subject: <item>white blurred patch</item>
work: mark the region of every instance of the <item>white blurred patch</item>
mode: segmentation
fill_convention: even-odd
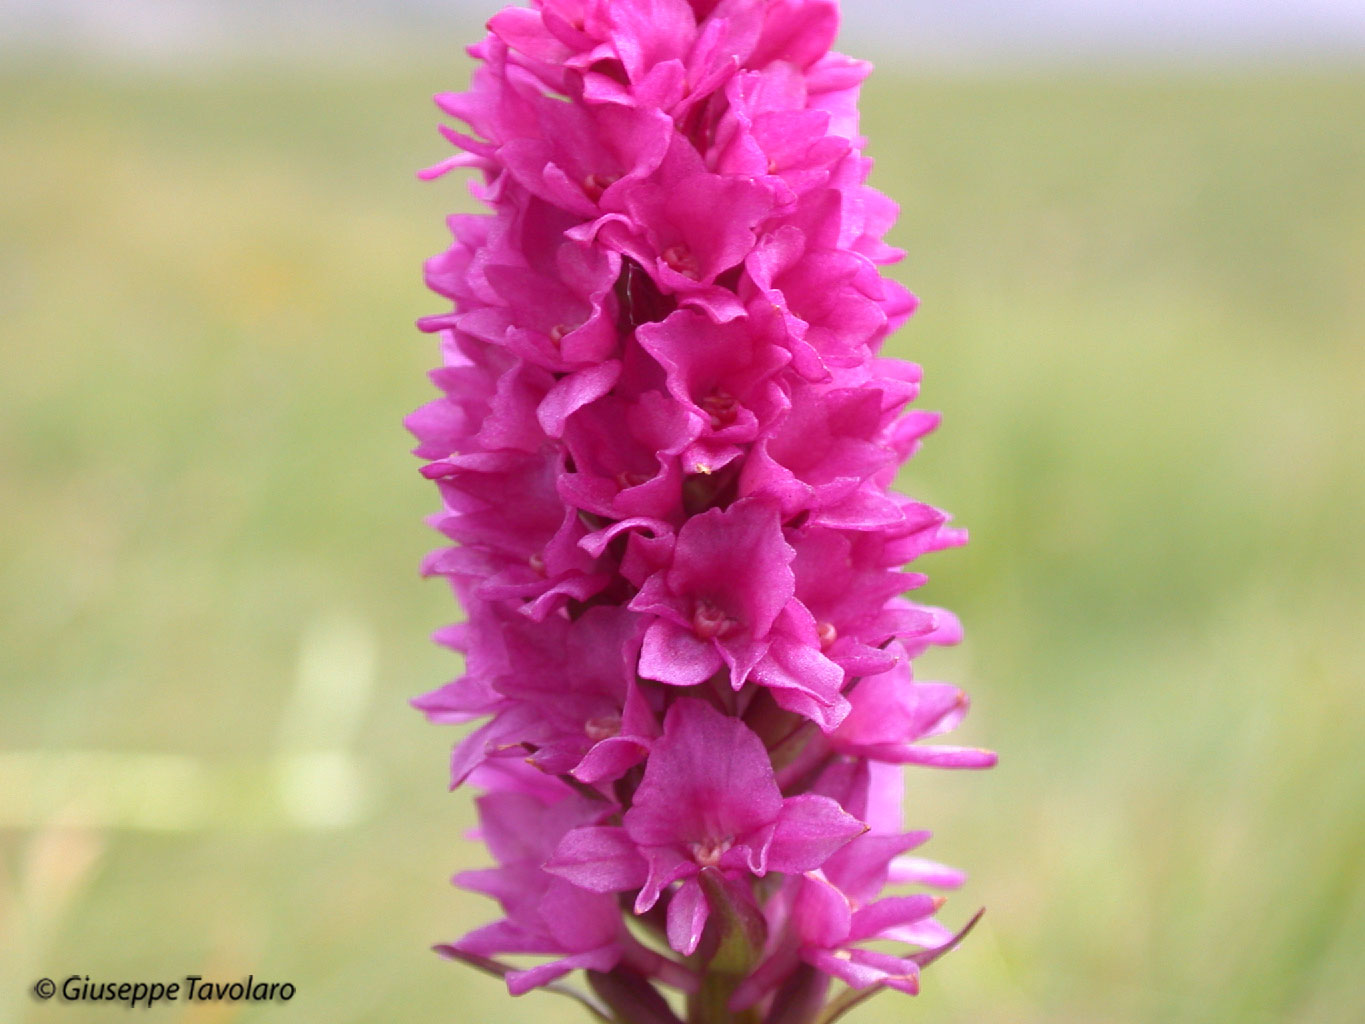
[[[101,752],[22,751],[0,753],[0,827],[25,827],[42,825],[129,828],[162,831],[174,831],[196,828],[203,822],[211,791],[207,771],[197,759],[173,755]]]
[[[306,629],[300,645],[295,687],[279,722],[279,746],[285,750],[317,750],[347,747],[354,742],[374,684],[376,667],[376,648],[373,634],[363,622],[350,616],[333,616],[315,621]]]
[[[372,630],[354,617],[332,616],[311,623],[301,639],[294,684],[279,721],[276,753],[268,759],[214,764],[188,755],[105,751],[0,751],[0,828],[78,827],[170,832],[226,828],[270,828],[337,829],[359,824],[373,804],[370,776],[352,749],[371,698],[376,672],[376,647]]]

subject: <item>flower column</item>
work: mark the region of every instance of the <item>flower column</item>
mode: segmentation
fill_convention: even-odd
[[[454,308],[421,323],[440,336],[444,364],[431,375],[443,394],[407,420],[444,503],[433,523],[453,544],[429,556],[424,570],[448,578],[467,616],[437,639],[465,655],[465,675],[414,702],[437,723],[481,722],[454,750],[451,782],[479,785],[480,832],[498,866],[457,876],[456,883],[497,899],[505,916],[441,950],[504,977],[516,995],[583,968],[595,995],[580,997],[600,1016],[626,1024],[676,1022],[659,987],[683,992],[691,1021],[827,1022],[882,987],[916,992],[919,968],[956,940],[934,917],[942,898],[921,893],[883,895],[886,885],[953,887],[958,873],[907,854],[928,834],[902,831],[901,764],[986,768],[992,753],[916,742],[957,725],[967,701],[956,687],[914,680],[911,660],[928,646],[959,639],[954,617],[901,596],[925,579],[901,568],[921,554],[964,542],[942,512],[888,490],[896,473],[937,419],[905,408],[917,394],[919,368],[876,355],[884,338],[914,311],[915,298],[877,270],[901,255],[881,242],[897,208],[863,183],[871,164],[858,150],[856,97],[869,65],[830,52],[838,8],[829,0],[544,0],[493,17],[470,91],[437,99],[468,130],[442,129],[458,151],[425,176],[469,166],[487,214],[451,217],[454,246],[428,263],[427,280]],[[499,956],[533,954],[540,962],[515,969]],[[896,955],[866,947],[874,939],[902,943]],[[848,988],[829,1000],[831,978]]]

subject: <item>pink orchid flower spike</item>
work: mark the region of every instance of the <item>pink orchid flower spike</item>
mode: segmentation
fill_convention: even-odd
[[[494,866],[458,873],[455,884],[493,899],[502,915],[437,950],[505,980],[513,996],[538,988],[570,996],[607,1024],[827,1024],[877,991],[918,992],[921,970],[962,938],[936,916],[963,874],[912,853],[930,837],[902,825],[904,767],[987,768],[996,760],[988,750],[928,741],[961,725],[969,700],[952,684],[916,680],[912,662],[930,646],[959,642],[957,618],[905,596],[926,580],[906,564],[967,539],[940,510],[890,490],[897,473],[939,421],[916,409],[920,368],[880,354],[886,338],[912,315],[918,300],[880,270],[901,254],[882,241],[898,210],[867,183],[856,97],[870,66],[829,51],[839,25],[836,0],[536,0],[492,16],[468,91],[437,96],[455,152],[420,175],[431,181],[462,168],[483,211],[450,217],[451,247],[426,262],[426,282],[448,305],[418,324],[438,336],[442,363],[430,376],[440,394],[406,420],[442,505],[430,521],[446,542],[423,562],[423,573],[447,579],[464,615],[435,639],[463,655],[462,675],[412,702],[434,722],[468,726],[451,753],[450,785],[478,788],[479,830]]]

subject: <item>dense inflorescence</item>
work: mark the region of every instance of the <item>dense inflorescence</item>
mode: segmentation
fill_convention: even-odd
[[[465,166],[480,172],[471,188],[490,213],[452,216],[453,247],[427,262],[428,284],[454,307],[421,323],[440,336],[444,364],[431,375],[443,394],[407,420],[444,502],[433,524],[453,545],[431,554],[424,571],[448,578],[467,616],[437,638],[465,655],[465,675],[414,702],[436,723],[481,722],[453,751],[452,782],[479,785],[480,832],[498,866],[457,875],[457,884],[496,898],[505,916],[441,949],[503,975],[517,994],[585,968],[605,1012],[625,1024],[675,1020],[653,985],[685,991],[692,1020],[798,1024],[835,1015],[825,1002],[831,977],[858,991],[917,990],[919,968],[955,939],[933,916],[943,901],[921,889],[960,884],[958,872],[907,854],[928,836],[902,830],[902,764],[981,768],[995,761],[987,751],[916,742],[955,727],[968,707],[960,689],[912,678],[912,660],[929,645],[957,642],[956,619],[901,596],[925,579],[901,568],[922,554],[964,542],[941,511],[890,491],[894,476],[938,419],[906,407],[917,395],[919,368],[877,355],[884,339],[914,311],[916,299],[877,269],[901,255],[882,241],[897,207],[864,183],[870,167],[857,134],[857,93],[869,65],[829,52],[839,19],[832,0],[541,0],[492,18],[470,91],[436,98],[468,131],[443,130],[458,152],[423,176]],[[510,953],[549,958],[519,970],[496,958]],[[883,896],[888,883],[922,891]]]

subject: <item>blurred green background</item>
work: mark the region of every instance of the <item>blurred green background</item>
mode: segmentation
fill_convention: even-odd
[[[892,68],[873,77],[865,105],[876,183],[904,205],[894,240],[911,254],[895,272],[924,298],[923,309],[890,348],[925,365],[924,407],[943,410],[946,424],[904,476],[905,489],[952,510],[974,543],[931,560],[928,598],[962,614],[968,642],[925,659],[923,674],[961,682],[976,700],[962,739],[1001,751],[993,773],[911,775],[908,820],[938,834],[926,852],[972,872],[943,914],[950,924],[989,908],[971,941],[929,972],[918,1000],[885,994],[854,1013],[853,1022],[1199,1022],[1351,1024],[1365,1019],[1365,584],[1365,72],[1237,69],[901,76]],[[448,887],[447,875],[479,863],[467,793],[444,792],[450,731],[428,726],[404,702],[458,672],[426,635],[454,613],[442,585],[416,577],[436,494],[419,479],[399,419],[426,398],[435,345],[408,325],[441,305],[421,289],[419,261],[446,245],[442,214],[468,205],[456,176],[421,186],[411,172],[446,155],[427,96],[467,80],[463,62],[424,51],[389,65],[151,70],[9,60],[0,74],[0,956],[0,1021],[108,1020],[126,1011],[34,1002],[27,989],[41,975],[95,980],[264,977],[298,986],[289,1006],[178,1005],[147,1017],[185,1022],[579,1021],[575,1006],[538,993],[514,1003],[497,984],[426,951],[491,917],[491,908]]]

